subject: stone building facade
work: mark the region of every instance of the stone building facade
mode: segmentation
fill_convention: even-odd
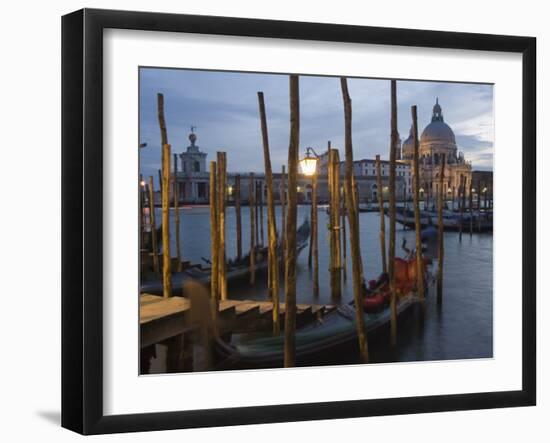
[[[177,155],[179,162],[177,181],[179,200],[184,203],[201,204],[209,203],[209,172],[206,166],[206,161],[207,153],[201,151],[198,145],[196,144],[197,136],[194,131],[194,127],[191,127],[191,132],[189,136],[190,145],[186,149],[186,151]]]
[[[466,161],[462,152],[458,152],[454,132],[444,120],[441,106],[436,99],[430,123],[424,129],[420,137],[419,150],[420,188],[421,198],[427,197],[431,198],[438,195],[439,177],[442,162],[445,157],[444,180],[445,191],[448,198],[452,198],[452,194],[458,195],[461,180],[463,176],[466,184],[466,193],[468,197],[472,184],[472,167],[470,162]],[[402,143],[402,161],[407,162],[412,169],[413,162],[414,146],[413,131],[411,126],[409,137]]]

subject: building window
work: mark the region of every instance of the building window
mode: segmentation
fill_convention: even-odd
[[[194,172],[200,172],[200,162],[196,161],[194,163]]]
[[[198,185],[198,198],[206,198],[206,183],[202,182],[199,182]],[[197,161],[196,163],[198,163]]]

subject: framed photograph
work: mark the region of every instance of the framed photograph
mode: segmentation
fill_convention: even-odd
[[[536,42],[535,38],[235,18],[84,9],[62,17],[62,255],[62,426],[83,434],[92,434],[522,406],[536,404],[536,143]]]

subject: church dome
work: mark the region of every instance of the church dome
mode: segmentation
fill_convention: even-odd
[[[414,155],[414,144],[413,127],[411,126],[408,138],[403,142],[402,147],[402,154],[403,158],[412,158]]]
[[[432,142],[451,143],[455,143],[455,137],[454,133],[450,127],[444,122],[435,121],[429,124],[424,130],[421,136],[421,142]]]
[[[420,139],[421,143],[444,143],[454,145],[456,144],[454,132],[452,130],[444,121],[441,108],[436,98],[436,103],[433,108],[432,122],[427,125],[422,134]]]

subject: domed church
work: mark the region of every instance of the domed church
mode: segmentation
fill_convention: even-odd
[[[431,121],[425,128],[420,136],[419,153],[419,160],[421,197],[435,198],[437,196],[441,161],[445,158],[444,180],[448,199],[458,196],[461,181],[461,177],[465,177],[466,194],[468,195],[471,188],[472,167],[470,162],[466,161],[462,152],[458,152],[454,132],[444,120],[441,106],[440,106],[437,98],[434,106]],[[413,165],[414,145],[413,129],[411,125],[409,136],[402,144],[402,160],[410,163],[412,169]]]

